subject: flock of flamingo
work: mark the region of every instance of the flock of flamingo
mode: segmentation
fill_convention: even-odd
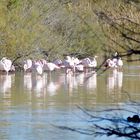
[[[65,86],[67,86],[67,90],[72,94],[72,90],[78,87],[78,85],[83,85],[87,86],[88,89],[96,89],[97,84],[96,71],[95,73],[97,66],[97,59],[96,61],[97,56],[90,58],[79,59],[75,57],[67,56],[66,55],[66,59],[62,60],[58,59],[51,62],[46,61],[45,59],[37,60],[33,60],[29,59],[25,60],[22,64],[22,67],[24,71],[24,86],[31,91],[34,90],[40,95],[37,96],[42,96],[42,92],[44,95],[46,91],[52,95],[55,95],[60,87]],[[120,68],[122,68],[123,64],[122,60],[118,57],[114,57],[112,58],[107,59],[104,65],[106,68],[110,68],[114,71],[113,72],[108,78],[107,83],[108,88],[111,92],[115,87],[120,88],[123,86],[122,85],[123,74]],[[11,60],[5,57],[3,57],[0,61],[0,71],[4,71],[8,74],[0,74],[0,91],[4,93],[6,93],[11,87],[13,82],[14,76],[14,74],[10,74],[8,73],[13,72],[15,73],[16,70],[14,65],[13,65]],[[63,72],[57,77],[55,82],[51,80],[51,71],[55,71],[53,70],[59,70],[59,72],[61,72],[60,70],[64,70],[64,74]],[[44,73],[46,71],[49,73]],[[36,76],[33,75],[35,74]]]
[[[60,69],[64,69],[66,74],[74,74],[76,72],[88,72],[88,70],[95,70],[97,66],[97,59],[96,61],[97,56],[95,56],[92,58],[87,58],[81,59],[81,60],[75,57],[67,56],[66,57],[64,60],[57,59],[51,62],[46,61],[45,59],[35,60],[28,59],[24,61],[22,67],[23,65],[23,70],[26,72],[30,72],[34,71],[41,75],[46,71],[52,71]],[[12,71],[13,72],[15,72],[15,66],[13,65],[11,60],[5,57],[3,57],[0,61],[0,71],[5,71],[7,74]],[[123,64],[123,61],[119,57],[116,57],[107,59],[104,65],[105,67],[112,68],[122,68]]]

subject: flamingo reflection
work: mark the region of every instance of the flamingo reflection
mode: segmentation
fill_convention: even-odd
[[[77,83],[75,75],[67,74],[66,77],[66,83],[70,96],[71,94],[73,90],[73,89],[77,89],[78,85],[78,83]]]
[[[85,73],[79,73],[76,77],[76,78],[78,85],[83,85],[84,83],[85,77]]]
[[[36,81],[32,80],[33,85],[34,85],[33,89],[34,89],[37,97],[39,97],[44,96],[47,83],[47,75],[44,74],[43,76],[37,75],[36,74],[35,80]]]
[[[4,97],[9,97],[11,96],[10,92],[11,94],[10,90],[11,91],[12,84],[14,81],[14,76],[16,75],[0,75],[0,92],[3,93],[4,93]]]
[[[47,93],[51,96],[53,96],[57,94],[57,90],[59,89],[60,85],[60,84],[56,82],[50,81],[47,85]]]
[[[109,74],[108,80],[108,84],[107,82],[108,88],[110,91],[116,89],[114,88],[121,89],[122,88],[123,78],[123,72],[119,71],[116,70],[118,69],[114,69],[112,74],[110,76]]]
[[[118,71],[117,80],[117,85],[120,90],[122,88],[123,80],[123,72],[122,71]]]
[[[115,87],[115,80],[116,76],[112,74],[110,75],[109,76],[107,80],[107,86],[109,90],[110,91],[114,89]],[[116,70],[115,68],[114,70]]]
[[[30,92],[32,88],[32,74],[31,73],[27,73],[25,74],[24,75],[24,87],[28,89]]]
[[[88,78],[86,82],[87,88],[91,90],[95,90],[97,86],[97,75],[98,74],[94,73],[89,77]]]

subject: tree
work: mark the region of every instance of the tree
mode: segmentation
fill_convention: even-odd
[[[49,59],[53,59],[56,57],[61,57],[65,54],[79,54],[84,57],[90,55],[94,55],[100,50],[98,46],[100,45],[99,41],[95,38],[92,29],[97,30],[98,26],[92,27],[96,22],[92,23],[93,19],[90,13],[92,9],[88,10],[90,2],[84,0],[83,2],[77,1],[70,1],[48,0],[39,0],[41,1],[33,0],[24,1],[20,0],[9,0],[0,2],[1,15],[0,29],[1,33],[0,46],[1,57],[7,56],[13,59],[29,57],[43,57],[41,52],[47,52]]]
[[[0,49],[0,57],[7,56],[15,60],[18,58],[23,58],[27,57],[38,58],[43,57],[45,52],[50,60],[58,57],[62,58],[64,54],[72,54],[81,57],[93,56],[99,54],[100,56],[109,57],[115,52],[118,51],[121,57],[126,56],[131,56],[134,54],[140,54],[139,43],[139,28],[140,24],[139,17],[139,0],[117,0],[119,1],[111,0],[113,1],[107,0],[104,1],[98,0],[43,0],[37,1],[39,0],[8,0],[6,1],[0,1],[0,9],[1,13],[0,20]]]
[[[111,4],[111,2],[107,0],[104,6],[102,8],[101,6],[99,10],[95,9],[93,9],[93,11],[97,16],[99,20],[99,23],[105,36],[108,41],[105,43],[104,50],[108,52],[109,53],[115,52],[115,51],[119,52],[120,56],[123,57],[135,55],[140,54],[140,49],[139,45],[140,41],[139,42],[140,33],[139,26],[140,28],[140,23],[139,16],[140,18],[140,13],[138,12],[140,7],[139,8],[140,3],[139,1],[131,0],[121,0],[117,1],[117,4],[114,0]],[[114,8],[114,9],[111,8],[115,7]],[[108,4],[108,8],[107,6]]]

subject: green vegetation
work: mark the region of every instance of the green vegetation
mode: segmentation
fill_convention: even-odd
[[[105,54],[109,55],[115,51],[127,51],[131,48],[136,49],[139,45],[140,26],[140,22],[139,1],[129,0],[68,0],[12,0],[1,0],[0,3],[0,57],[6,56],[12,59],[29,57],[34,58],[40,58],[44,57],[44,51],[48,54],[49,59],[60,58],[65,54],[78,54],[83,57],[88,56],[92,56],[98,54]]]

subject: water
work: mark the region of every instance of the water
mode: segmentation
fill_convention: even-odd
[[[139,67],[135,65],[131,65],[124,68],[123,72],[111,71],[104,73],[99,76],[90,73],[86,75],[82,74],[77,74],[74,76],[67,76],[62,72],[45,73],[41,76],[29,73],[25,74],[22,72],[17,72],[16,74],[4,75],[0,75],[0,139],[5,140],[16,140],[14,139],[23,140],[27,139],[30,140],[63,140],[61,139],[71,140],[75,139],[80,140],[90,140],[97,139],[93,136],[89,136],[70,131],[58,129],[53,125],[60,125],[79,128],[87,128],[89,124],[85,121],[87,116],[76,106],[79,106],[89,108],[93,110],[100,108],[106,108],[116,106],[120,106],[129,100],[138,101],[140,100],[140,85],[139,87],[140,76]],[[104,137],[103,139],[109,139]]]

